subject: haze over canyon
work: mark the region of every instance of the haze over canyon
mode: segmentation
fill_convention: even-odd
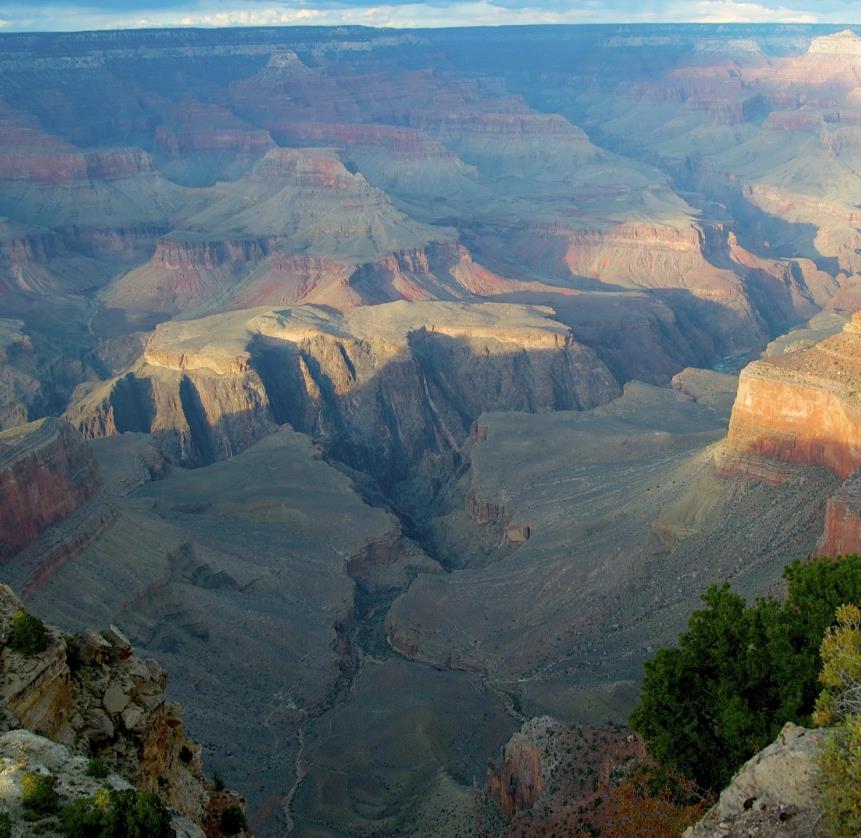
[[[861,33],[834,25],[601,25],[402,30],[360,28],[179,29],[0,35],[0,575],[33,613],[69,632],[113,624],[171,675],[167,693],[183,704],[183,725],[228,786],[244,796],[255,836],[547,835],[560,821],[546,735],[552,725],[583,725],[585,741],[626,718],[636,702],[643,661],[676,637],[707,585],[726,580],[749,598],[781,591],[783,568],[794,558],[861,552]]]

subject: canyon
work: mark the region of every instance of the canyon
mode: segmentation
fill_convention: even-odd
[[[861,552],[861,239],[859,235],[861,35],[837,26],[546,27],[389,31],[352,26],[0,34],[0,579],[19,593],[27,609],[70,633],[109,624],[171,675],[146,671],[184,707],[183,723],[209,765],[243,796],[254,835],[542,835],[571,826],[597,795],[591,779],[643,755],[621,725],[636,702],[643,661],[674,640],[709,583],[727,580],[748,598],[782,591],[781,571],[793,558]]]

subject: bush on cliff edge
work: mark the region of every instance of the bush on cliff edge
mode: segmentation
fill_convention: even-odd
[[[845,604],[836,611],[836,625],[829,628],[821,645],[822,670],[818,678],[824,688],[817,700],[814,721],[821,726],[832,726],[818,759],[822,792],[822,807],[828,822],[829,834],[837,838],[850,838],[861,834],[861,608],[853,604]]]
[[[12,629],[7,642],[10,648],[28,657],[41,653],[47,648],[49,639],[45,624],[39,619],[20,608],[14,612],[12,623]]]
[[[818,692],[819,647],[839,605],[861,600],[861,556],[793,562],[784,572],[789,588],[786,602],[764,597],[751,607],[726,584],[712,587],[702,596],[706,607],[694,613],[676,648],[662,649],[646,665],[640,701],[631,718],[631,726],[643,736],[652,755],[663,765],[716,792],[728,783],[735,769],[775,738],[785,721],[809,725]]]

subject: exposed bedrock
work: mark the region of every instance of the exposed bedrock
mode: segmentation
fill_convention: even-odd
[[[0,559],[8,559],[37,538],[46,528],[66,518],[101,491],[102,486],[97,464],[90,450],[67,422],[55,419],[44,419],[0,433],[0,496],[4,500],[0,506]]]
[[[108,181],[114,179],[149,173],[153,171],[152,163],[148,155],[140,149],[111,149],[102,151],[82,152],[71,149],[67,151],[53,151],[47,154],[27,154],[0,155],[0,179],[25,180],[46,186],[69,185],[96,180]]]
[[[825,519],[822,536],[814,551],[816,555],[836,556],[861,553],[861,481],[857,474],[848,479],[836,494],[829,499],[826,508]]]
[[[817,312],[837,289],[837,283],[807,260],[779,260],[759,258],[742,247],[733,233],[720,224],[700,225],[679,222],[659,224],[625,223],[603,229],[580,229],[563,225],[529,225],[522,231],[512,231],[505,245],[511,259],[540,264],[562,281],[570,281],[572,276],[583,289],[591,279],[600,290],[642,289],[671,307],[685,336],[709,364],[725,356],[761,349],[769,338]]]
[[[108,306],[145,311],[199,313],[256,306],[313,303],[344,309],[364,304],[377,304],[404,299],[410,301],[466,299],[526,289],[530,285],[498,276],[474,261],[466,248],[453,242],[431,243],[423,247],[403,248],[368,262],[327,254],[312,255],[294,252],[285,238],[273,235],[239,239],[167,236],[158,240],[151,260],[122,279],[106,296]]]
[[[477,421],[465,454],[469,464],[441,497],[426,528],[434,556],[450,569],[450,574],[418,577],[389,609],[386,626],[391,646],[414,660],[478,671],[519,695],[527,711],[577,715],[576,690],[637,679],[643,661],[682,627],[703,588],[712,580],[729,578],[753,592],[769,591],[778,583],[786,555],[809,554],[820,535],[825,504],[838,481],[824,469],[809,468],[775,488],[742,479],[725,480],[714,473],[715,448],[721,447],[734,389],[734,377],[713,372],[696,371],[677,377],[674,390],[629,382],[622,397],[586,412],[486,413]],[[529,540],[514,541],[514,526],[529,528]]]
[[[179,129],[174,129],[161,125],[155,132],[155,145],[158,151],[171,157],[177,157],[196,152],[232,152],[238,155],[252,157],[261,156],[275,145],[268,132],[259,130],[204,127]]]
[[[856,314],[840,333],[824,340],[809,349],[755,362],[742,370],[737,397],[729,426],[727,445],[729,459],[724,465],[725,470],[746,471],[768,478],[773,474],[775,464],[788,463],[825,466],[844,479],[861,465],[861,395],[857,383],[861,360],[861,315]]]
[[[96,288],[125,266],[148,259],[152,254],[157,236],[164,232],[164,228],[156,226],[125,227],[119,228],[77,226],[71,225],[49,231],[31,232],[5,232],[0,226],[0,290],[8,293],[6,306],[13,305],[17,300],[15,294],[29,297],[50,296],[52,301],[67,298],[75,293]],[[107,264],[98,266],[82,260],[98,260]]]
[[[120,626],[143,653],[157,655],[171,673],[174,693],[187,706],[187,722],[208,750],[208,763],[251,798],[254,834],[284,835],[278,811],[294,781],[305,722],[331,705],[355,673],[358,663],[352,637],[357,617],[357,588],[372,594],[402,587],[419,570],[430,573],[439,568],[415,546],[401,543],[398,522],[382,510],[364,505],[349,477],[321,460],[320,452],[307,437],[284,428],[228,460],[195,470],[176,469],[156,482],[143,482],[152,452],[152,438],[138,434],[97,440],[92,444],[106,478],[107,491],[117,513],[95,540],[28,593],[27,607],[66,626],[81,627],[95,619]],[[27,584],[27,570],[13,562],[6,569],[17,584]]]
[[[167,673],[153,660],[144,660],[134,654],[130,643],[114,625],[101,633],[89,628],[74,637],[49,625],[47,649],[27,658],[6,645],[2,649],[2,703],[0,707],[0,730],[7,732],[20,727],[67,747],[72,754],[102,757],[111,769],[136,786],[158,795],[169,808],[201,825],[216,794],[203,774],[199,744],[186,737],[179,705],[166,699]],[[0,628],[5,641],[10,635],[13,615],[23,604],[6,585],[0,585]],[[181,835],[203,835],[199,830]]]
[[[457,452],[475,418],[485,410],[540,411],[588,408],[616,397],[619,385],[593,351],[578,343],[566,327],[551,319],[549,309],[498,304],[394,303],[338,315],[312,307],[280,311],[243,312],[160,325],[152,335],[141,362],[124,375],[87,392],[82,388],[68,416],[87,438],[133,430],[160,434],[176,460],[197,465],[235,454],[283,422],[324,441],[334,456],[385,479],[403,479],[415,469],[428,476]]]

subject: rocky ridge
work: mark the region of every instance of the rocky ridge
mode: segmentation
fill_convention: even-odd
[[[607,367],[544,308],[495,304],[398,303],[355,310],[344,316],[311,306],[220,315],[193,321],[176,321],[159,326],[150,338],[141,361],[124,375],[94,389],[83,390],[66,415],[88,439],[128,431],[152,432],[165,438],[170,453],[181,462],[200,465],[239,452],[283,422],[321,439],[350,465],[369,468],[378,475],[403,479],[410,463],[433,470],[435,459],[451,457],[466,437],[471,422],[484,410],[497,408],[536,411],[587,408],[617,396],[619,387]]]
[[[26,768],[57,776],[64,801],[94,792],[99,785],[85,778],[86,756],[103,758],[110,768],[108,783],[113,788],[135,787],[156,794],[174,814],[174,827],[180,836],[205,836],[203,826],[212,805],[221,805],[223,797],[203,775],[198,744],[185,737],[178,705],[165,700],[166,673],[154,661],[137,659],[124,635],[113,626],[101,633],[90,629],[74,637],[49,625],[47,648],[28,658],[7,645],[14,614],[23,607],[8,585],[0,585],[0,634],[3,640],[2,661],[0,764],[4,792],[0,804],[20,813],[20,773]],[[221,834],[216,830],[205,833],[214,837]]]

